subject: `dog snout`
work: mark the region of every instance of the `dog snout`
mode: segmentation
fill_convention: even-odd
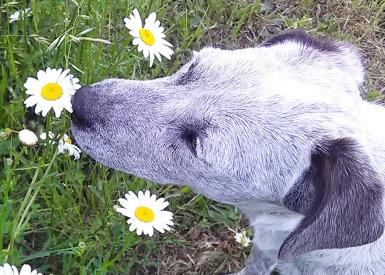
[[[73,122],[77,124],[79,126],[86,126],[90,124],[92,114],[90,109],[91,101],[91,97],[93,96],[94,92],[92,91],[92,87],[86,86],[79,89],[72,98],[72,104],[73,112],[71,117]]]

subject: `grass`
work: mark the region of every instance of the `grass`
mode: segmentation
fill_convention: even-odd
[[[17,131],[25,127],[38,132],[49,130],[59,133],[69,133],[70,120],[67,114],[59,120],[50,116],[45,119],[24,108],[25,90],[23,86],[28,76],[36,76],[37,71],[47,67],[68,68],[86,85],[110,77],[149,79],[170,74],[188,59],[192,51],[210,45],[226,48],[252,47],[275,33],[286,29],[303,28],[314,34],[327,35],[340,39],[350,40],[362,50],[368,73],[366,88],[369,100],[382,102],[385,84],[385,32],[385,1],[311,1],[271,1],[223,0],[202,1],[198,0],[148,0],[138,1],[116,0],[35,0],[8,1],[0,0],[0,130],[7,127]],[[209,274],[239,270],[248,255],[248,250],[241,249],[235,244],[232,231],[248,226],[238,211],[232,207],[214,202],[193,193],[187,188],[159,185],[103,167],[84,154],[78,162],[65,155],[57,155],[55,145],[27,148],[20,145],[14,132],[9,138],[0,140],[0,264],[8,262],[20,267],[25,262],[48,274]],[[129,232],[125,219],[113,210],[118,198],[128,191],[147,189],[170,200],[169,210],[175,213],[176,226],[173,231],[151,238],[138,236]],[[122,20],[136,7],[145,16],[154,10],[166,31],[167,38],[174,46],[175,54],[172,60],[156,64],[152,69],[131,44],[131,39]],[[9,16],[16,11],[30,6],[33,15],[9,24]],[[11,158],[14,164],[8,165],[6,158]]]

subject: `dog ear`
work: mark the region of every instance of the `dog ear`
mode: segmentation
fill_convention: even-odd
[[[303,30],[298,29],[290,31],[284,32],[274,36],[260,45],[260,47],[269,48],[277,53],[277,55],[286,59],[291,57],[295,61],[301,60],[301,63],[306,63],[310,66],[317,66],[317,75],[321,78],[328,79],[336,85],[342,85],[341,91],[344,90],[357,96],[360,94],[360,90],[364,81],[365,73],[361,55],[355,46],[345,41],[340,41],[327,38],[317,38],[308,34]],[[293,46],[293,43],[298,46]]]
[[[302,195],[290,194],[284,198],[295,204],[298,211],[306,215],[299,225],[289,235],[282,244],[279,253],[279,259],[287,259],[303,253],[321,249],[344,248],[358,246],[374,242],[384,233],[384,219],[382,206],[383,200],[383,192],[379,176],[369,164],[370,160],[363,152],[357,143],[350,139],[345,138],[329,142],[316,150],[312,157],[312,167],[304,176],[303,180],[306,186],[301,188]],[[307,209],[300,201],[303,197],[308,203]],[[313,179],[311,184],[309,178]]]

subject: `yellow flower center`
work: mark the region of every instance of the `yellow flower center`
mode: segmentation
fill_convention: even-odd
[[[10,128],[5,128],[5,133],[6,135],[10,135],[12,131]]]
[[[136,208],[135,213],[136,218],[142,222],[146,222],[144,223],[150,222],[154,220],[154,216],[155,216],[153,211],[149,208],[144,206],[141,206]]]
[[[155,38],[151,31],[143,28],[140,28],[139,33],[140,37],[144,43],[150,46],[154,45],[155,43]]]
[[[69,138],[68,137],[65,141],[65,143],[70,144],[72,144],[72,140]]]
[[[48,83],[42,88],[41,92],[41,96],[45,99],[49,101],[53,101],[58,99],[63,95],[63,91],[61,87],[61,86],[56,83]]]
[[[247,240],[245,238],[241,238],[240,243],[242,247],[243,245],[243,247],[247,246]]]

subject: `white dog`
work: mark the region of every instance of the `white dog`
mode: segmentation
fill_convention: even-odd
[[[315,39],[300,30],[279,35],[255,48],[229,51],[207,48],[194,55],[191,61],[171,76],[149,81],[110,79],[79,90],[73,98],[74,113],[72,129],[77,142],[90,155],[107,166],[164,184],[171,183],[187,185],[197,192],[215,200],[235,205],[246,213],[255,229],[254,247],[246,266],[239,274],[269,274],[274,268],[283,274],[385,274],[384,200],[385,168],[385,109],[362,100],[359,93],[365,75],[359,56],[353,46],[345,42]]]

